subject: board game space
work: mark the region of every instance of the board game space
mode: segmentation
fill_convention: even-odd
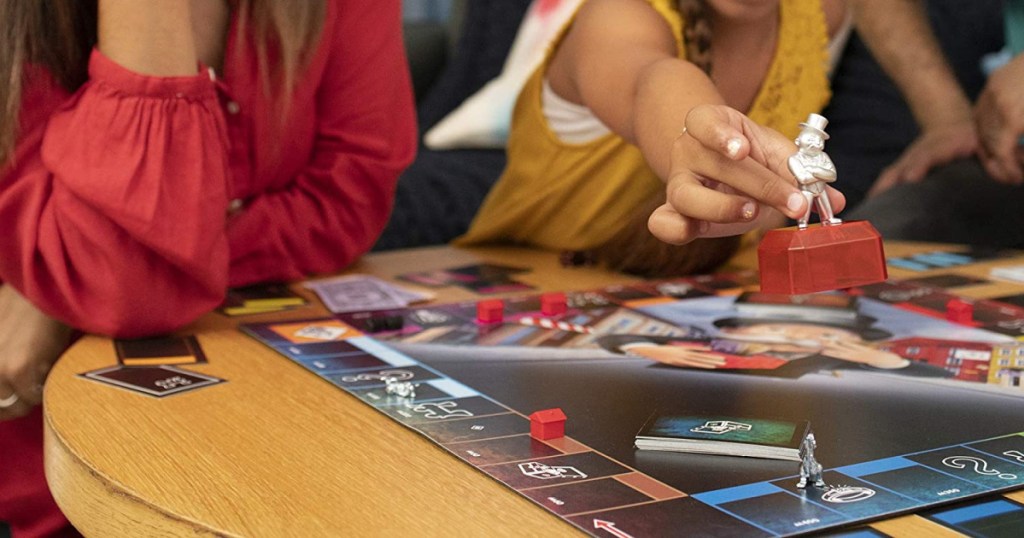
[[[788,536],[852,526],[851,535],[884,536],[858,524],[911,512],[973,536],[1018,536],[1024,524],[1024,496],[1002,494],[1024,487],[1024,342],[1020,341],[1024,308],[994,301],[976,301],[972,323],[952,323],[944,318],[950,292],[921,283],[892,281],[839,293],[794,297],[759,294],[753,272],[616,286],[566,294],[566,312],[544,316],[541,296],[506,299],[501,323],[480,323],[475,302],[344,314],[331,318],[243,325],[245,331],[308,370],[432,440],[462,460],[593,536]],[[823,465],[826,488],[796,488],[798,464],[792,461],[635,449],[634,440],[642,425],[654,414],[703,417],[710,421],[808,421],[817,441],[816,459]],[[530,414],[557,407],[567,416],[564,437],[542,440],[530,436]],[[414,397],[388,393],[387,378],[415,384]]]

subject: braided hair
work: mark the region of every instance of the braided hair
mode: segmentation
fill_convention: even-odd
[[[708,13],[707,0],[678,0],[678,8],[684,20],[683,36],[685,43],[687,60],[696,65],[709,75],[711,71],[711,41],[712,33],[711,20]]]

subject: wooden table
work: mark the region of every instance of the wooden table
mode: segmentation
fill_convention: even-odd
[[[211,313],[181,332],[196,334],[210,362],[187,368],[229,380],[221,385],[163,399],[149,398],[82,379],[76,374],[117,364],[111,339],[89,336],[76,343],[52,370],[45,389],[46,470],[54,496],[73,524],[88,536],[298,536],[389,535],[532,536],[578,535],[574,528],[357,399],[328,384],[235,329],[238,319]],[[555,254],[518,249],[459,249],[441,247],[371,254],[347,271],[390,278],[398,274],[484,262],[526,266],[534,270],[516,278],[544,290],[588,289],[637,279],[592,268],[562,268]],[[908,516],[873,525],[884,532],[898,536],[934,532],[936,526],[923,518]],[[327,313],[314,298],[309,307],[285,313],[240,318],[245,322],[316,317]],[[437,302],[479,299],[477,295],[456,287],[439,291]],[[888,245],[889,256],[934,249],[935,245]],[[756,267],[753,250],[738,255],[734,266]],[[977,297],[992,297],[1004,289],[978,288],[967,294]]]

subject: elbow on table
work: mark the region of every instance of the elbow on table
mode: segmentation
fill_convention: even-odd
[[[118,338],[138,338],[159,335],[179,330],[221,304],[226,293],[226,278],[187,282],[161,283],[154,279],[141,276],[113,282],[109,294],[104,294],[94,307],[79,313],[78,320],[70,320],[72,325],[87,332]]]

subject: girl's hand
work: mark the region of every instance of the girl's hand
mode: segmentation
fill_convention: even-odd
[[[760,126],[738,111],[723,105],[699,105],[687,114],[685,130],[674,142],[671,158],[671,167],[666,188],[667,202],[652,213],[648,223],[650,231],[661,240],[673,244],[683,244],[699,237],[717,237],[742,234],[774,218],[775,211],[795,220],[805,213],[807,203],[786,163],[798,149],[792,142],[776,131]],[[826,187],[832,206],[837,213],[845,206],[845,198],[833,188]]]
[[[0,420],[12,419],[24,415],[41,402],[43,383],[51,367],[69,343],[71,331],[67,326],[50,318],[25,299],[9,285],[0,285]]]
[[[1024,54],[1020,54],[991,75],[976,104],[975,115],[981,144],[979,150],[982,164],[991,177],[1000,182],[1015,185],[1024,184],[1024,147],[1020,144],[1024,133],[1024,71]]]
[[[868,197],[873,197],[901,183],[914,183],[922,181],[931,169],[958,159],[969,157],[978,151],[979,145],[977,132],[972,118],[968,118],[963,122],[940,127],[934,127],[923,132],[903,153],[897,161],[883,170],[867,194]]]

